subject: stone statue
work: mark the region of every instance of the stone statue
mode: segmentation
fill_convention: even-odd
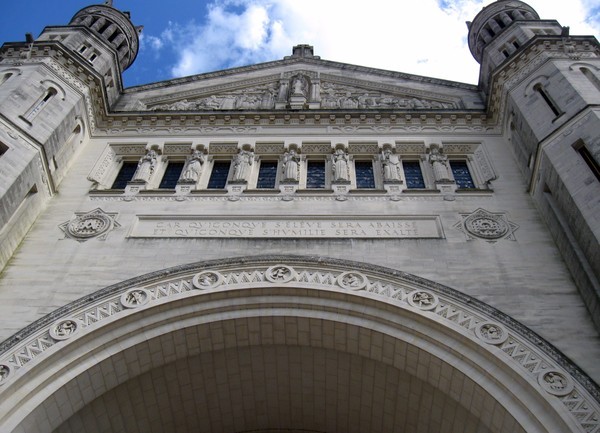
[[[384,181],[398,181],[401,179],[400,174],[400,159],[398,155],[394,153],[389,149],[383,151],[382,157],[382,161],[384,172]]]
[[[154,171],[156,164],[157,157],[157,153],[153,150],[149,150],[140,160],[136,171],[132,179],[134,181],[142,181],[147,182],[150,178]]]
[[[284,154],[283,159],[283,181],[297,181],[299,172],[299,164],[300,158],[298,154],[292,149]]]
[[[301,78],[297,77],[296,77],[293,82],[293,95],[300,96],[304,96],[303,84]]]
[[[202,168],[202,166],[205,160],[203,153],[195,149],[192,154],[189,158],[180,178],[180,180],[187,181],[192,181],[197,182],[199,178]]]
[[[248,177],[250,170],[254,160],[254,153],[250,151],[241,150],[236,156],[234,160],[234,164],[233,181],[246,181]]]
[[[451,177],[449,173],[448,166],[448,157],[440,152],[439,148],[436,146],[432,146],[430,155],[429,159],[433,167],[434,176],[436,181],[451,181]]]
[[[346,152],[342,149],[337,149],[333,156],[333,181],[349,181],[348,160],[348,156]]]

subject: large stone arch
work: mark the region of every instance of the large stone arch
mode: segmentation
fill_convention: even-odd
[[[547,342],[506,315],[462,293],[406,273],[359,263],[315,257],[265,256],[197,263],[148,274],[104,289],[61,308],[14,335],[0,346],[0,432],[193,432],[295,431],[311,432],[517,432],[600,431],[598,386]]]

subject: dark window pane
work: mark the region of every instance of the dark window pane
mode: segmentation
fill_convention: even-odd
[[[403,166],[406,182],[407,188],[425,188],[425,185],[420,166],[420,163],[417,161],[404,161]]]
[[[593,173],[600,182],[600,167],[594,158],[584,144],[578,150],[579,153]]]
[[[373,165],[371,161],[355,161],[356,182],[357,188],[375,188],[375,182],[373,169]]]
[[[277,173],[278,163],[275,161],[261,161],[260,166],[257,184],[257,188],[275,188]]]
[[[456,183],[458,188],[475,188],[475,186],[469,171],[466,161],[450,161],[451,170]]]
[[[213,167],[211,175],[208,184],[208,189],[221,189],[225,188],[229,172],[230,166],[231,165],[230,161],[214,161]]]
[[[306,188],[325,188],[325,161],[307,161],[307,181]]]
[[[112,189],[124,189],[128,183],[133,177],[137,168],[138,164],[137,162],[124,162],[112,186]]]
[[[167,166],[165,173],[158,188],[165,189],[174,189],[180,176],[184,166],[184,162],[170,162]]]

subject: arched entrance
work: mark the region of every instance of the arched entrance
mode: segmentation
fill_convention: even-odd
[[[290,432],[531,432],[594,431],[599,411],[596,386],[549,345],[521,325],[488,306],[451,289],[402,272],[353,262],[294,256],[276,256],[198,263],[149,274],[102,290],[61,309],[24,330],[3,344],[0,361],[3,374],[0,389],[0,431],[13,432]]]

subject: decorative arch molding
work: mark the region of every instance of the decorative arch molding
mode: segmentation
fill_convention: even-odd
[[[497,432],[600,432],[600,394],[598,386],[554,347],[521,324],[488,305],[448,287],[403,272],[362,263],[319,257],[291,256],[260,256],[195,263],[151,273],[103,289],[65,306],[30,325],[0,344],[0,426],[2,432],[51,432],[81,413],[92,403],[134,380],[179,362],[229,350],[267,353],[274,348],[308,347],[313,353],[340,354],[392,369],[408,380],[446,395],[470,419],[478,413],[479,431]],[[153,354],[145,365],[125,366],[123,359],[153,347],[168,347],[167,340],[183,337],[187,343],[163,355]],[[113,369],[113,378],[98,385],[92,379]],[[423,365],[424,358],[437,362],[437,375]],[[504,414],[499,421],[484,416],[485,409]],[[241,336],[248,325],[257,326],[255,335]],[[51,415],[58,395],[67,401]],[[472,408],[479,401],[490,401],[491,408]],[[455,381],[472,384],[470,389],[448,385]],[[310,332],[303,338],[297,331],[304,326]],[[351,339],[359,333],[364,340]]]

